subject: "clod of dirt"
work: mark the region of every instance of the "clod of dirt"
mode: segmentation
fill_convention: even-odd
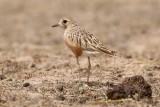
[[[150,77],[153,77],[153,73],[148,73],[149,78]]]
[[[119,74],[117,75],[119,78],[123,76],[122,74]]]
[[[27,82],[23,84],[23,87],[27,87],[31,84]]]
[[[0,103],[6,103],[6,100],[4,100],[0,99]]]
[[[122,83],[123,86],[126,92],[127,96],[129,96],[129,95],[133,97],[134,94],[135,96],[136,92],[138,94],[138,98],[141,98],[139,99],[146,97],[151,98],[152,94],[151,86],[146,82],[142,76],[137,75],[137,76],[130,77],[126,78],[125,79]]]
[[[153,67],[155,70],[160,70],[160,66],[158,65]]]
[[[131,59],[132,57],[132,55],[126,55],[124,56],[128,59]]]
[[[152,94],[151,86],[146,82],[142,76],[138,75],[136,76],[130,77],[126,77],[122,83],[123,84],[115,85],[113,86],[112,89],[107,90],[107,95],[108,99],[112,99],[113,100],[125,98],[130,98],[130,97],[134,99],[139,99],[137,100],[144,98],[151,98]]]
[[[88,99],[87,97],[81,97],[79,98],[78,99],[78,103],[83,104],[85,104]]]
[[[55,86],[56,90],[59,92],[63,92],[65,87],[65,86],[60,84],[60,85]]]
[[[36,66],[36,64],[31,64],[31,68],[37,67]]]
[[[126,98],[126,94],[124,89],[121,85],[117,85],[112,88],[114,89],[111,89],[107,90],[107,95],[108,99],[110,99],[114,100],[119,99]]]
[[[56,99],[58,100],[62,100],[61,101],[65,100],[65,98],[63,94],[58,94],[60,95],[56,95]]]
[[[0,80],[3,80],[7,78],[3,75],[0,75]]]
[[[158,65],[152,65],[154,66],[149,66],[148,68],[148,66],[144,68],[148,71],[155,71],[155,70],[159,71],[160,70],[160,66]]]

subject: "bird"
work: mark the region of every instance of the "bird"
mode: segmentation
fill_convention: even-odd
[[[87,82],[89,82],[90,73],[91,67],[90,57],[91,57],[98,54],[105,54],[111,56],[115,56],[115,54],[116,52],[109,49],[105,47],[103,43],[100,41],[98,37],[82,28],[83,27],[80,27],[74,19],[70,17],[62,17],[58,23],[53,25],[52,27],[60,27],[64,29],[64,33],[63,38],[65,42],[68,47],[73,53],[75,56],[77,64],[79,68],[80,69],[79,56],[86,56],[88,59],[87,79]],[[80,70],[79,71],[79,81],[81,81],[80,72]]]

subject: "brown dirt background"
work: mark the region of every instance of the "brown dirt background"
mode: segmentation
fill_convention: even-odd
[[[160,106],[160,30],[160,0],[83,0],[0,0],[0,62],[1,72],[2,70],[6,79],[0,81],[0,107],[35,107],[74,106],[94,106],[98,107],[100,106],[119,107],[130,106],[134,107],[151,106]],[[151,84],[153,93],[153,104],[150,104],[143,100],[139,101],[130,100],[126,100],[118,102],[110,101],[106,101],[102,104],[88,103],[95,101],[90,99],[84,105],[76,102],[71,103],[65,100],[63,101],[56,99],[52,90],[60,83],[66,84],[73,83],[78,80],[76,61],[73,55],[65,45],[63,39],[63,30],[59,28],[53,29],[51,26],[59,21],[62,16],[69,16],[74,18],[80,26],[98,36],[103,43],[110,48],[117,51],[118,57],[114,58],[110,58],[105,56],[94,57],[91,59],[92,69],[91,81],[106,82],[112,82],[115,84],[120,83],[126,77],[137,75],[142,75],[149,84]],[[80,61],[82,69],[87,67],[87,59],[83,56]],[[27,81],[31,84],[29,87],[22,87]],[[86,77],[85,73],[81,80],[86,81]],[[102,100],[95,100],[100,101]]]

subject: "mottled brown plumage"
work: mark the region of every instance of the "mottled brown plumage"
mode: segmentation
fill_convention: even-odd
[[[90,60],[90,56],[97,54],[101,54],[102,53],[107,55],[114,56],[115,54],[115,52],[110,50],[103,45],[98,38],[89,32],[88,32],[82,28],[78,26],[76,22],[72,19],[71,18],[67,18],[63,17],[59,22],[58,24],[51,26],[54,27],[59,26],[65,29],[63,38],[69,48],[74,54],[75,55],[77,60],[77,64],[79,65],[79,61],[78,58],[83,55],[87,56],[88,58],[88,73],[87,82],[89,82],[89,76],[91,67]]]

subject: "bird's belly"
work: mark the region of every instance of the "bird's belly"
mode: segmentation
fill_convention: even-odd
[[[75,44],[71,43],[72,42],[65,41],[68,47],[75,55],[77,57],[81,56],[83,52],[83,49]]]
[[[75,54],[75,56],[79,57],[80,56],[87,56],[87,57],[91,56],[95,56],[101,54],[97,51],[94,51],[84,50],[79,46],[78,45],[73,43],[70,41],[65,41],[65,42],[70,50]]]
[[[99,55],[101,53],[94,51],[85,51],[84,49],[83,54],[83,56],[87,56],[87,57]]]

